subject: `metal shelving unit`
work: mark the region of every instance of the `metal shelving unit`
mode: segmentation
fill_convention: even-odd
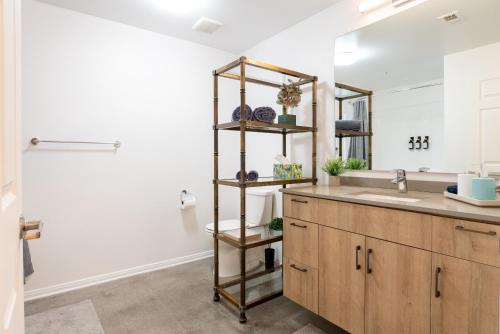
[[[239,309],[240,315],[239,322],[246,322],[246,310],[282,295],[282,267],[251,273],[246,273],[246,250],[252,248],[270,244],[282,240],[282,233],[269,235],[258,241],[246,241],[246,188],[250,187],[271,186],[280,186],[285,187],[289,184],[310,183],[317,184],[316,167],[317,115],[317,77],[301,73],[244,57],[242,57],[226,65],[213,71],[214,88],[213,123],[214,139],[214,235],[214,301],[218,302],[221,296]],[[299,126],[252,121],[246,119],[246,114],[242,112],[240,121],[219,124],[219,77],[240,81],[240,98],[241,110],[245,110],[246,100],[246,84],[251,83],[280,89],[281,84],[247,76],[246,71],[247,66],[258,68],[292,77],[297,78],[300,85],[312,84],[312,126]],[[265,177],[253,182],[244,180],[246,160],[246,132],[258,132],[282,135],[282,154],[286,157],[287,135],[297,133],[312,133],[312,176],[299,179],[275,180],[271,177]],[[240,187],[240,242],[236,241],[219,232],[219,186]],[[219,179],[218,145],[219,131],[240,131],[240,179]],[[219,241],[240,249],[240,276],[224,282],[219,279]],[[237,69],[237,74],[229,71]],[[270,276],[270,280],[265,280],[266,276]]]
[[[373,135],[372,126],[372,100],[373,92],[367,90],[341,83],[335,83],[335,87],[342,93],[336,95],[335,99],[339,102],[339,120],[342,120],[343,114],[343,103],[344,101],[358,98],[367,97],[368,101],[368,126],[369,128],[367,132],[347,130],[342,130],[340,129],[335,131],[335,135],[339,140],[339,157],[343,159],[343,138],[362,137],[368,137],[368,169],[372,170],[372,139]]]

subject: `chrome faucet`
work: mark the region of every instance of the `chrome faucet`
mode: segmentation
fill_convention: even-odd
[[[406,171],[403,169],[397,169],[396,171],[395,169],[396,175],[396,176],[392,181],[392,183],[397,184],[398,190],[401,193],[407,193],[408,191],[407,180],[406,175]]]

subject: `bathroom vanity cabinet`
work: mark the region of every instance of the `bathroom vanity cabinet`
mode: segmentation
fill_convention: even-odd
[[[428,333],[439,334],[444,333],[499,334],[500,276],[500,226],[484,223],[334,200],[284,194],[284,295],[299,304],[351,333],[417,334]]]

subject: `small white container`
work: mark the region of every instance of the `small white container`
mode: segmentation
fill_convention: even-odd
[[[458,174],[458,195],[464,197],[471,197],[472,195],[472,181],[475,176],[476,178],[476,175],[472,174]]]

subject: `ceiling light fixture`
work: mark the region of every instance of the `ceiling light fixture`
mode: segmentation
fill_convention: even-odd
[[[410,2],[415,1],[413,0],[366,0],[364,1],[363,1],[358,5],[358,9],[360,13],[366,13],[379,8],[383,6],[389,5],[391,3],[393,7],[398,7]]]
[[[391,3],[391,0],[365,0],[358,5],[358,8],[359,12],[363,14],[381,7]]]
[[[180,15],[188,13],[203,8],[207,2],[207,0],[153,0],[154,4],[159,8],[167,12],[174,14]]]

